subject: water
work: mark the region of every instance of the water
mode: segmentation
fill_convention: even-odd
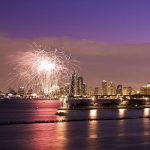
[[[28,101],[11,100],[9,101],[1,101],[0,104],[0,124],[1,122],[14,121],[26,121],[43,120],[55,120],[57,116],[55,114],[60,105],[59,101],[52,101],[48,100],[42,101],[41,100],[35,101],[28,100]],[[37,107],[38,107],[38,109],[34,109]]]
[[[6,125],[0,126],[0,150],[18,149],[19,150],[63,150],[67,149],[71,150],[98,149],[113,149],[119,150],[122,149],[134,149],[138,150],[143,149],[150,149],[150,121],[147,117],[147,119],[141,119],[119,120],[111,120],[89,121],[83,121],[58,123],[36,124],[30,124]],[[0,122],[8,121],[27,120],[25,121],[40,120],[56,120],[60,119],[83,118],[96,118],[94,117],[103,118],[116,118],[128,116],[132,117],[145,116],[149,116],[149,109],[131,109],[127,110],[123,109],[117,110],[96,110],[74,111],[68,111],[67,116],[59,117],[55,115],[55,113],[60,104],[58,101],[30,101],[26,102],[18,101],[14,101],[12,102],[0,102]],[[39,109],[34,109],[35,107],[39,107]]]

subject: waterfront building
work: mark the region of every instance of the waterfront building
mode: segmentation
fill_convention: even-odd
[[[81,76],[77,78],[77,85],[76,83],[77,89],[77,95],[82,96],[83,96],[83,76],[82,78]]]
[[[140,94],[145,95],[150,95],[150,83],[149,83],[146,85],[141,87],[140,90]]]
[[[123,86],[122,85],[118,85],[116,91],[117,96],[118,95],[122,95],[123,93],[122,94]]]
[[[132,88],[131,95],[136,95],[138,93],[136,89]]]
[[[147,87],[146,93],[147,91],[146,95],[150,95],[150,83],[148,83],[146,87]]]
[[[87,94],[87,86],[84,82],[83,84],[83,96],[86,96]]]
[[[100,90],[99,87],[95,87],[94,94],[95,95],[99,95],[100,94]]]
[[[140,94],[142,95],[146,95],[147,93],[147,87],[146,86],[142,86],[140,89]]]
[[[115,95],[116,93],[116,88],[114,83],[112,82],[111,81],[108,85],[108,95]]]
[[[107,95],[108,93],[108,89],[107,82],[108,81],[104,80],[102,82],[102,95]]]
[[[71,79],[71,90],[70,95],[72,96],[76,96],[74,97],[79,96],[87,95],[86,94],[86,88],[84,83],[83,82],[83,77],[81,76],[79,76],[74,72]]]
[[[66,83],[65,85],[64,92],[65,95],[70,96],[71,95],[72,97],[72,87],[70,83]]]
[[[89,87],[87,91],[88,98],[89,97],[90,97],[94,95],[94,91],[92,87]]]
[[[133,89],[131,88],[133,87],[128,86],[130,87],[123,87],[123,95],[131,95]]]
[[[72,75],[70,89],[71,87],[70,91],[70,95],[73,96],[75,95],[76,87],[75,88],[76,84],[76,76],[75,71]]]

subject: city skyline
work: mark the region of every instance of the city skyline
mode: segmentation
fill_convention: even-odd
[[[59,48],[64,50],[74,58],[80,62],[80,73],[84,77],[88,84],[94,87],[98,86],[103,79],[111,81],[111,80],[118,84],[121,83],[126,86],[132,86],[137,89],[150,82],[149,74],[150,76],[149,64],[150,56],[148,55],[150,50],[150,35],[148,30],[150,25],[149,18],[150,11],[148,7],[150,2],[145,0],[143,1],[137,0],[129,1],[129,0],[120,2],[119,0],[111,1],[107,2],[103,0],[101,1],[95,0],[94,2],[90,0],[84,1],[69,1],[59,2],[45,0],[45,2],[39,0],[38,2],[33,0],[29,2],[21,2],[17,0],[11,2],[6,0],[6,1],[1,2],[0,9],[0,18],[1,22],[0,29],[0,89],[6,89],[6,85],[9,85],[9,78],[7,75],[11,73],[12,69],[10,65],[17,54],[20,52],[28,50],[28,45],[37,42],[43,44],[47,44],[53,48]]]
[[[25,98],[32,97],[49,96],[53,98],[59,97],[59,98],[67,96],[76,97],[84,97],[103,96],[117,96],[115,97],[122,96],[149,96],[150,94],[150,83],[148,83],[142,86],[138,89],[133,88],[135,87],[129,86],[125,86],[122,84],[117,84],[111,81],[102,80],[100,85],[96,87],[92,87],[88,85],[84,79],[84,77],[79,75],[74,72],[72,75],[72,76],[68,82],[63,85],[59,86],[60,87],[48,93],[45,93],[43,89],[37,91],[36,89],[29,88],[29,89],[25,87],[22,85],[15,89],[10,87],[10,88],[7,89],[7,91],[0,91],[0,93],[3,97],[3,95],[9,96],[10,93],[10,97],[16,96],[20,96],[19,95]]]

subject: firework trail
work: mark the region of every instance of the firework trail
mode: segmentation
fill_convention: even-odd
[[[32,89],[37,92],[41,92],[40,91],[44,92],[44,94],[50,94],[51,92],[59,89],[59,87],[69,80],[72,74],[76,69],[77,65],[76,64],[77,60],[71,60],[71,57],[64,54],[66,53],[62,52],[61,52],[56,49],[55,50],[51,50],[50,48],[33,43],[29,51],[21,53],[13,63],[13,71],[17,80],[17,85],[21,85],[25,87],[26,90]]]

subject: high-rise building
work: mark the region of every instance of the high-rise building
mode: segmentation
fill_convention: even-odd
[[[136,89],[132,88],[131,95],[136,95],[138,93]]]
[[[76,76],[75,71],[72,75],[71,82],[71,83],[70,87],[71,85],[70,89],[71,87],[70,92],[70,96],[74,96],[75,95],[76,87],[75,88],[76,82]]]
[[[116,93],[116,88],[114,83],[112,82],[111,81],[108,85],[108,95],[115,95]]]
[[[150,83],[149,83],[146,85],[141,87],[140,90],[140,94],[145,95],[150,95]]]
[[[147,87],[146,86],[142,86],[140,89],[140,94],[145,95],[147,94]]]
[[[133,88],[129,86],[130,87],[123,87],[123,95],[131,95],[132,91]]]
[[[116,91],[117,96],[118,95],[122,95],[123,94],[122,91],[123,90],[122,85],[118,85]]]
[[[108,93],[108,87],[107,82],[108,81],[104,80],[102,82],[102,95],[107,95]]]
[[[85,83],[83,83],[83,96],[86,96],[87,94],[87,87]]]
[[[146,94],[146,95],[150,95],[150,83],[149,83],[145,86],[147,87]]]
[[[74,72],[71,79],[71,91],[70,95],[73,96],[83,96],[84,94],[83,87],[84,89],[83,78],[82,76],[76,76],[78,75]]]
[[[77,89],[77,95],[78,95],[82,96],[83,94],[83,76],[82,78],[81,76],[77,78],[77,85],[76,83]]]
[[[100,90],[99,87],[95,87],[94,94],[95,95],[99,95],[100,94]]]
[[[70,83],[66,83],[65,86],[64,90],[64,94],[69,96],[73,96],[72,93],[72,88]]]
[[[87,91],[87,95],[90,97],[94,95],[94,92],[92,87],[89,87]]]

